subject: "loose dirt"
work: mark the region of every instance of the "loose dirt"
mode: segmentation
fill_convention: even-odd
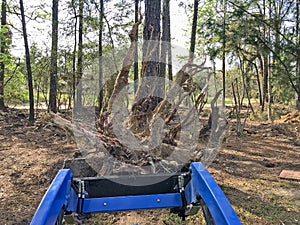
[[[239,137],[235,133],[235,123],[229,123],[227,134],[220,152],[208,169],[226,194],[239,216],[243,224],[300,224],[300,182],[279,179],[278,176],[283,169],[300,170],[300,114],[297,110],[272,123],[266,123],[250,122],[246,124],[244,135]],[[51,181],[62,166],[64,159],[73,157],[76,152],[76,145],[65,130],[54,124],[50,115],[41,111],[34,126],[28,125],[26,111],[11,109],[7,112],[0,112],[0,193],[0,224],[28,224]],[[153,210],[151,211],[125,212],[109,214],[101,214],[88,223],[92,224],[181,224],[180,220],[165,210]],[[185,224],[199,224],[199,219],[191,216]]]

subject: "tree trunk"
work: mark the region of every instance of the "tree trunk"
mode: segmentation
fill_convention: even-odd
[[[50,111],[56,113],[57,111],[57,63],[58,37],[58,0],[53,0],[52,4],[52,41],[51,56],[50,77],[50,92],[49,103]]]
[[[143,35],[144,40],[143,47],[143,59],[142,72],[141,77],[147,77],[151,76],[155,77],[159,76],[159,51],[160,29],[161,2],[160,0],[145,0],[145,17]],[[145,90],[149,95],[160,96],[160,92],[162,87],[154,87],[153,89]]]
[[[260,76],[262,80],[260,83],[261,87],[261,102],[260,107],[261,105],[261,111],[263,111],[265,102],[264,97],[264,67],[263,56],[264,55],[260,54],[258,55],[259,69]]]
[[[272,108],[272,88],[271,71],[271,66],[269,66],[268,69],[268,120],[273,121]],[[271,56],[269,56],[269,61],[271,65]]]
[[[267,97],[268,93],[268,66],[269,68],[268,63],[268,54],[267,56],[264,52],[263,59],[263,93],[262,91],[263,98],[261,110],[263,112],[265,109],[265,104],[268,99]]]
[[[222,82],[223,94],[222,103],[223,107],[225,107],[226,89],[226,17],[227,5],[226,0],[223,0],[223,34],[222,49],[223,53],[222,58]]]
[[[166,13],[166,23],[168,26],[166,32],[167,40],[166,38],[167,44],[167,53],[168,59],[167,57],[168,71],[168,77],[169,81],[171,81],[173,80],[172,67],[172,55],[171,38],[171,29],[170,12],[170,0],[168,0],[168,5]]]
[[[273,67],[278,76],[279,74],[279,70],[276,58],[275,56],[272,63],[272,58],[271,54],[268,54],[268,63],[269,61],[268,70],[268,120],[272,121],[273,123],[272,106],[272,81],[271,77],[273,72],[271,67]],[[274,8],[275,16],[274,20],[275,36],[275,51],[276,55],[280,55],[280,35],[279,37],[281,25],[280,18],[280,12],[277,12],[276,6],[274,2]],[[271,20],[272,14],[272,2],[269,2],[269,20]],[[268,42],[271,43],[271,27],[269,27],[267,37]]]
[[[164,95],[165,82],[164,81],[166,76],[166,72],[167,56],[169,44],[168,43],[168,36],[169,32],[168,30],[170,27],[170,23],[169,25],[170,19],[169,11],[170,3],[169,5],[170,0],[164,0],[163,2],[162,21],[162,27],[161,46],[160,65],[160,71],[159,75],[162,79],[162,81],[163,81],[161,85],[162,87],[162,93],[163,97]]]
[[[171,35],[170,28],[169,26],[168,32],[169,30],[168,37],[168,42],[167,40],[168,46],[168,50],[167,48],[168,54],[167,52],[168,58],[168,77],[169,81],[173,81],[172,63],[172,54],[171,39]],[[169,25],[170,26],[170,22]]]
[[[149,110],[157,105],[161,100],[163,96],[164,87],[163,84],[159,78],[160,56],[159,58],[160,38],[160,24],[161,4],[161,0],[145,0],[145,15],[143,35],[143,55],[142,62],[141,77],[151,77],[153,81],[148,79],[144,82],[140,82],[136,95],[135,99],[139,99],[141,95],[142,96],[149,96],[149,99],[151,102],[149,106]],[[146,98],[145,101],[149,101]]]
[[[75,22],[74,27],[74,46],[72,58],[72,98],[75,105],[75,96],[76,82],[77,84],[76,77],[76,58],[77,40],[77,15],[76,8],[74,0],[72,0],[72,6],[74,13]]]
[[[81,80],[83,72],[83,12],[84,2],[83,0],[79,0],[79,20],[78,39],[78,50],[77,69],[77,87],[76,94],[75,109],[76,111],[81,109],[82,105],[82,85]]]
[[[198,8],[199,4],[199,0],[194,0],[194,9],[193,14],[192,29],[190,42],[190,46],[189,59],[190,63],[192,63],[194,58],[195,49],[196,41],[196,34],[197,24]]]
[[[269,65],[268,60],[268,55],[266,52],[266,50],[263,50],[262,54],[263,60],[263,93],[262,91],[263,96],[263,100],[261,109],[262,113],[265,109],[265,104],[267,100],[268,90],[268,69]],[[263,0],[263,15],[264,21],[266,18],[266,0]],[[264,38],[264,43],[267,43],[266,28],[266,24],[264,24],[264,28],[263,32]]]
[[[20,5],[21,17],[23,34],[24,40],[25,50],[26,64],[28,81],[29,95],[30,106],[29,119],[30,122],[34,122],[34,98],[33,89],[32,72],[31,68],[30,55],[28,42],[25,17],[24,9],[23,0],[20,0]]]
[[[255,67],[256,75],[257,85],[258,89],[259,101],[261,107],[262,105],[262,97],[261,84],[259,70],[257,65],[254,61],[253,66]]]
[[[193,21],[192,19],[192,28],[190,42],[189,60],[189,63],[193,63],[195,55],[196,38],[197,24],[198,12],[199,0],[194,0]],[[193,86],[193,81],[192,79],[188,79],[187,81],[187,85],[188,89],[191,89]],[[193,100],[194,101],[195,101],[195,97],[192,93],[191,97]]]
[[[297,95],[296,103],[296,107],[299,111],[300,109],[300,52],[298,51],[295,53],[297,54],[296,65],[296,70],[297,84],[296,82],[297,87],[297,91],[296,95]],[[298,46],[300,46],[300,20],[299,16],[300,12],[300,2],[299,0],[295,0],[296,2],[296,38]]]
[[[98,48],[99,66],[99,86],[98,105],[98,112],[102,112],[101,111],[103,107],[103,62],[102,58],[103,52],[102,45],[103,27],[104,8],[104,5],[103,0],[100,0],[100,4],[99,21],[99,29]]]
[[[37,89],[36,102],[36,110],[38,110],[39,106],[40,92],[40,85],[37,85]]]
[[[139,70],[138,65],[138,44],[135,45],[135,50],[134,67],[134,93],[136,93],[138,88],[138,75],[139,71],[137,70]],[[137,23],[139,19],[138,16],[139,18],[139,0],[135,0],[135,23]],[[138,31],[135,38],[138,43]]]
[[[4,94],[4,84],[5,66],[3,60],[1,60],[0,65],[0,110],[4,110],[5,109]],[[7,12],[7,5],[6,0],[2,0],[1,20],[1,27],[0,29],[6,29],[5,27],[7,24],[7,20],[6,16]],[[7,51],[7,47],[6,40],[5,40],[7,35],[3,34],[3,36],[1,39],[1,46],[0,53],[4,55]]]

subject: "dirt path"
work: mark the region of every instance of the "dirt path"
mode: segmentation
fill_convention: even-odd
[[[220,153],[218,157],[211,166],[210,171],[225,192],[231,202],[234,206],[241,220],[246,224],[300,224],[300,182],[284,180],[279,179],[278,176],[283,169],[290,169],[300,171],[300,148],[298,143],[299,139],[297,131],[293,132],[294,125],[283,124],[252,125],[250,128],[254,133],[246,135],[241,138],[233,136],[229,137]]]
[[[246,134],[240,138],[235,135],[233,127],[229,127],[229,132],[221,150],[209,169],[212,174],[226,194],[236,210],[243,224],[300,224],[300,182],[281,180],[277,177],[282,169],[292,169],[300,171],[300,143],[298,129],[300,122],[294,119],[286,118],[274,124],[262,124],[256,123],[248,124]],[[62,167],[63,159],[73,157],[76,147],[67,137],[64,131],[54,125],[48,115],[41,113],[35,125],[28,127],[26,116],[19,110],[12,110],[6,113],[0,113],[0,200],[0,224],[28,224],[44,193],[57,172]],[[130,224],[134,221],[140,224],[180,224],[179,220],[173,216],[165,213],[161,216],[161,211],[144,211],[140,212],[126,212],[110,214],[101,214],[92,224]],[[197,224],[197,218],[188,218],[187,224]]]
[[[0,118],[0,165],[1,169],[0,174],[0,224],[29,224],[30,220],[44,193],[47,189],[51,181],[62,165],[64,158],[71,158],[74,151],[75,145],[69,144],[63,131],[52,125],[49,119],[46,115],[40,117],[34,126],[28,126],[25,116],[22,111],[10,111],[6,113],[1,113]]]

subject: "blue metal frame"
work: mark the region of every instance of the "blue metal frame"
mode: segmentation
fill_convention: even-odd
[[[30,224],[33,225],[54,225],[62,207],[66,212],[79,213],[86,213],[103,212],[144,209],[163,208],[175,208],[183,206],[182,198],[180,193],[174,193],[147,195],[129,196],[122,196],[103,198],[86,198],[78,197],[71,186],[72,178],[72,172],[68,169],[61,169],[48,189],[43,198]],[[209,173],[201,163],[192,163],[190,167],[191,171],[191,179],[185,189],[185,193],[187,204],[196,203],[199,195],[202,198],[209,210],[216,225],[239,225],[241,224],[235,212],[229,202],[220,188]]]
[[[191,176],[191,180],[186,187],[185,192],[186,198],[188,203],[193,203],[197,202],[197,195],[201,196],[201,197],[207,206],[211,214],[216,225],[242,225],[238,218],[234,210],[221,189],[210,174],[202,164],[197,162],[191,164],[190,168],[192,172]]]
[[[68,204],[70,194],[72,174],[70,170],[66,169],[61,169],[54,179],[51,184],[44,196],[30,224],[33,225],[51,225],[55,224],[57,218],[62,208]]]
[[[144,209],[163,208],[167,208],[182,207],[182,202],[181,197],[179,193],[171,193],[169,194],[146,195],[136,196],[127,196],[115,197],[103,198],[85,199],[84,202],[83,212],[88,213],[116,211],[135,210]]]

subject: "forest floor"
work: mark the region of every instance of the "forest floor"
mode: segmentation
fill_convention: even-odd
[[[244,135],[238,137],[235,132],[234,123],[230,123],[223,145],[218,155],[208,169],[223,190],[236,211],[243,224],[300,224],[300,181],[280,180],[279,175],[283,169],[290,169],[300,171],[300,115],[299,111],[293,111],[273,123],[263,122],[247,122]],[[0,224],[15,225],[28,224],[49,185],[66,158],[73,158],[76,151],[76,147],[65,130],[58,127],[52,122],[52,117],[43,112],[39,113],[36,123],[32,126],[28,124],[24,110],[11,110],[0,113]],[[96,219],[91,220],[88,224],[131,224],[135,223],[142,224],[181,224],[180,220],[165,210],[152,210],[150,211],[124,212],[107,214],[99,214]],[[190,217],[185,224],[199,224],[199,219],[195,217]]]

